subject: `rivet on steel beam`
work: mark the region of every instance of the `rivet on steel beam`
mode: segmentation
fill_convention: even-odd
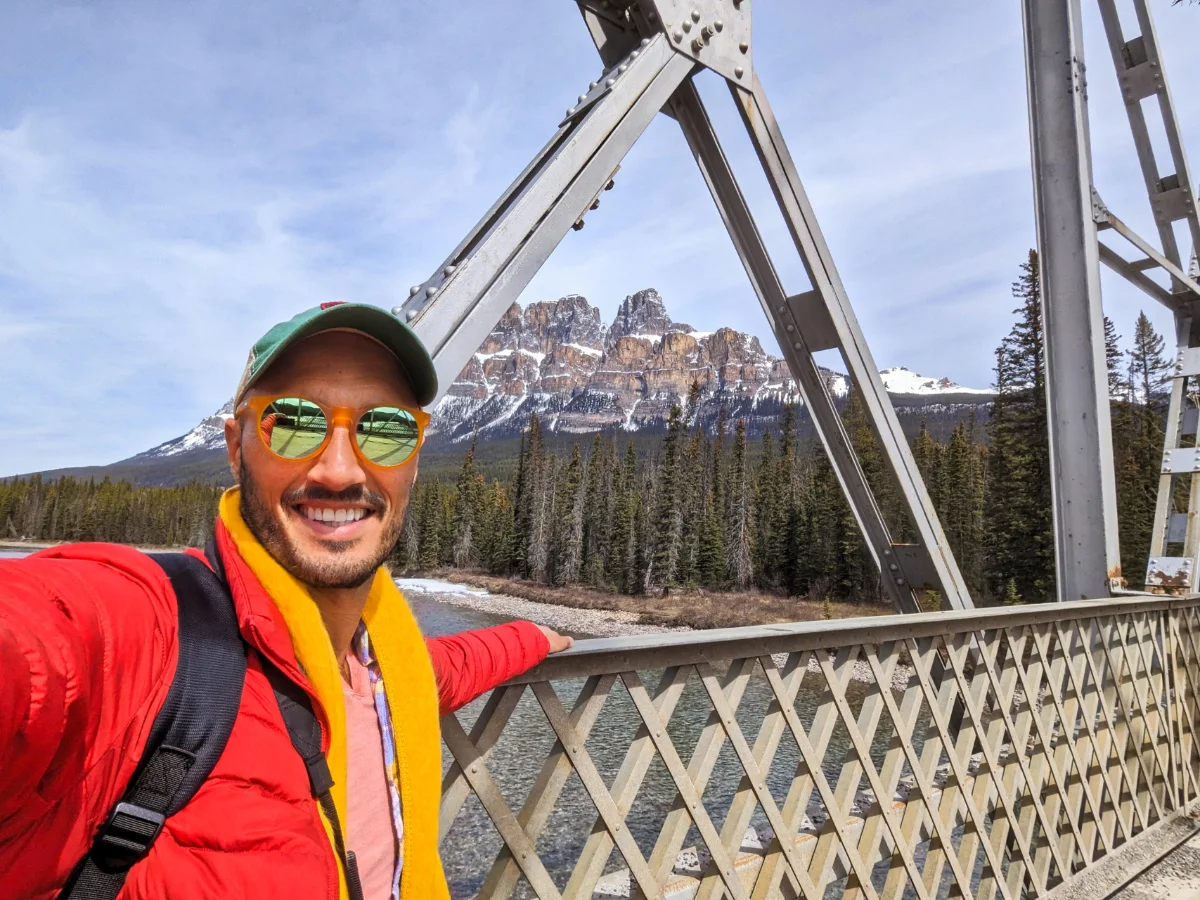
[[[640,57],[640,50],[634,50],[630,53],[629,57],[631,60]]]
[[[644,48],[651,42],[648,38],[642,38],[640,42],[640,46]],[[650,20],[653,21],[657,18],[656,14],[652,12],[650,15]]]
[[[698,10],[692,9],[690,15],[693,22],[700,22],[700,14]]]
[[[526,859],[528,854],[527,851],[521,851],[520,854],[520,858],[522,859]]]
[[[652,23],[656,22],[658,19],[657,12],[651,11],[648,15],[648,21]],[[644,47],[644,45],[648,43],[648,39],[643,39],[642,43]]]
[[[892,571],[898,571],[899,569],[898,565],[894,563],[890,563],[888,568]]]
[[[793,348],[797,350],[801,350],[803,349],[803,345],[799,342],[794,342],[793,344]]]
[[[672,35],[673,39],[677,43],[681,42],[683,37],[682,33],[678,30],[675,30]]]
[[[737,78],[742,78],[744,74],[744,69],[740,66],[734,68],[734,73]]]
[[[598,82],[597,81],[593,81],[589,83],[589,90],[594,89],[598,86]]]
[[[692,25],[691,21],[685,20],[680,24],[684,32],[690,32]]]
[[[426,288],[426,292],[427,296],[431,297],[437,292],[437,288],[432,285]]]
[[[453,274],[456,269],[456,267],[452,264],[446,266],[443,270],[444,276],[448,277]]]
[[[744,54],[748,52],[749,44],[744,41],[739,43],[739,48],[740,52]]]
[[[622,63],[618,68],[618,73],[624,73],[628,68],[627,64]]]
[[[615,78],[609,78],[605,79],[605,87],[612,87],[615,83]]]
[[[713,24],[713,26],[717,32],[723,31],[723,24],[722,20],[716,20]]]
[[[417,311],[410,309],[405,315],[406,321],[412,321],[417,316]]]
[[[415,296],[421,289],[420,285],[415,285],[410,287],[409,296]]]
[[[470,771],[472,774],[476,774],[478,772],[478,768],[477,764],[472,764],[470,767]]]
[[[904,579],[899,577],[897,577],[894,582],[898,585],[903,585],[904,583]]]
[[[785,326],[785,331],[790,332],[788,333],[794,332],[795,328],[793,324],[787,323]]]
[[[586,94],[582,94],[577,97],[577,101],[578,103],[582,103],[584,102],[586,98]]]
[[[566,110],[566,116],[569,117],[574,115],[576,111],[576,107],[571,107]]]
[[[787,310],[786,306],[782,306],[778,307],[778,312],[781,314],[785,314]]]

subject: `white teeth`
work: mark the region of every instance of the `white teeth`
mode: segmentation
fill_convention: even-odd
[[[360,521],[368,511],[360,508],[342,508],[336,509],[301,506],[302,513],[308,518],[318,521],[335,524]]]

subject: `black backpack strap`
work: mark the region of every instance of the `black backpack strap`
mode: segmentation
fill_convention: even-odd
[[[350,900],[362,900],[363,895],[355,853],[346,850],[339,817],[330,790],[334,783],[321,744],[321,731],[309,698],[302,688],[286,676],[269,660],[259,654],[263,670],[272,687],[293,746],[304,762],[308,773],[312,795],[318,802],[331,825],[336,851],[344,867]]]
[[[59,900],[111,900],[117,896],[131,867],[145,857],[167,818],[184,807],[211,772],[224,749],[240,703],[246,666],[246,650],[241,638],[233,602],[225,583],[199,559],[185,554],[149,554],[170,577],[178,605],[178,663],[165,701],[154,721],[140,761],[126,791],[95,838],[92,847],[70,876],[59,896]],[[214,547],[208,553],[215,560]]]

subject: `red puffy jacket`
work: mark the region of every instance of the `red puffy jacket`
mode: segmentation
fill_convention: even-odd
[[[53,898],[126,787],[173,676],[177,657],[177,620],[174,594],[164,571],[142,553],[116,544],[80,544],[47,550],[22,560],[0,561],[0,895],[4,898]],[[217,544],[227,572],[242,635],[251,649],[239,711],[224,752],[207,780],[185,808],[169,819],[146,859],[132,867],[120,897],[180,900],[253,897],[286,900],[338,900],[338,864],[319,819],[302,760],[294,750],[258,656],[266,657],[310,695],[319,720],[325,720],[319,701],[297,665],[286,626],[270,598],[237,553],[223,526],[218,523]],[[548,641],[532,623],[519,622],[427,641],[444,714],[539,662],[548,653]]]

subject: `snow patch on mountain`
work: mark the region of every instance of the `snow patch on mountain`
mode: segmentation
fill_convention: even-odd
[[[879,373],[888,393],[898,394],[930,396],[948,394],[966,394],[989,395],[994,392],[987,389],[968,388],[954,382],[947,378],[938,379],[928,378],[911,371],[904,366],[888,368]]]
[[[627,296],[610,326],[604,323],[599,310],[578,294],[509,308],[434,409],[430,435],[461,442],[478,433],[485,436],[516,435],[524,428],[531,413],[537,413],[546,430],[588,434],[608,427],[632,431],[663,426],[674,404],[685,405],[693,382],[700,386],[699,419],[707,427],[714,427],[722,409],[730,423],[743,416],[753,432],[775,424],[787,403],[801,404],[798,388],[784,360],[765,351],[757,337],[725,327],[703,332],[671,319],[661,295],[651,288]],[[950,398],[949,403],[983,402],[993,391],[961,386],[947,378],[928,378],[901,366],[880,372],[885,389],[893,395]],[[224,448],[224,423],[233,413],[229,402],[184,435],[139,455],[145,459]],[[838,400],[846,398],[850,381],[845,374],[821,368],[829,392]]]

